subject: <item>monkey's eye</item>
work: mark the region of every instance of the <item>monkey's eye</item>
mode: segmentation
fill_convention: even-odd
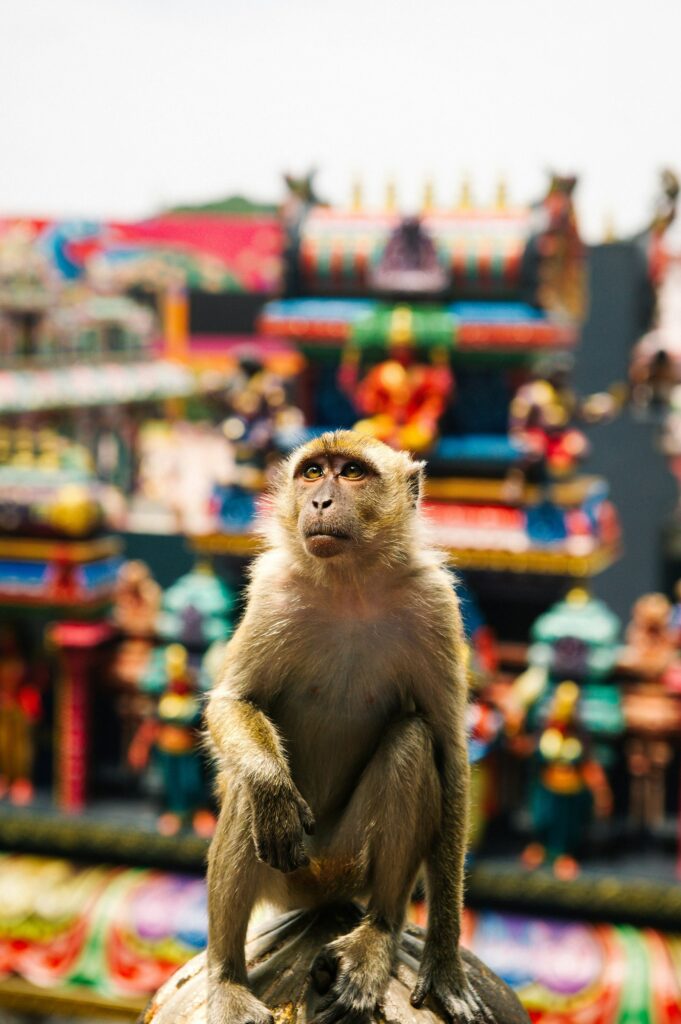
[[[315,480],[320,479],[323,475],[323,468],[318,464],[310,464],[304,468],[302,475],[305,480]]]
[[[365,475],[365,469],[360,463],[354,462],[348,462],[343,467],[340,473],[341,476],[351,480],[357,480],[362,479]]]

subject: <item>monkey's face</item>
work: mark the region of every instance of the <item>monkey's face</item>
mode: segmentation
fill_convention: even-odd
[[[379,442],[347,431],[323,436],[294,455],[289,465],[290,475],[279,502],[280,518],[308,555],[318,559],[343,559],[381,553],[381,549],[397,548],[400,539],[408,534],[415,515],[420,484],[421,464],[415,463],[404,453],[396,452]]]
[[[303,461],[297,469],[295,477],[297,497],[299,532],[308,553],[318,558],[329,558],[348,553],[351,547],[361,542],[366,532],[366,522],[370,519],[371,495],[375,494],[379,477],[375,469],[366,462],[339,455],[319,454]]]

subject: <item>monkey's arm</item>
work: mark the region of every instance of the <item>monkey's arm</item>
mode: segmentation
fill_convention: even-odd
[[[429,994],[434,996],[453,1020],[483,1020],[486,1013],[466,982],[459,946],[463,907],[464,865],[468,837],[469,767],[465,727],[467,688],[464,655],[464,640],[457,603],[453,595],[446,599],[445,627],[436,630],[430,641],[430,666],[420,675],[414,689],[417,706],[428,722],[435,738],[441,784],[441,824],[426,861],[428,888],[428,930],[417,984],[412,994],[412,1003],[420,1007]]]
[[[277,783],[289,777],[289,770],[279,735],[273,723],[248,694],[240,695],[235,691],[234,680],[228,676],[212,693],[206,711],[206,720],[211,738],[223,764],[231,777],[236,777],[240,783],[250,787]]]
[[[310,862],[304,850],[303,831],[310,833],[314,830],[314,819],[310,809],[293,782],[280,737],[274,724],[258,705],[257,654],[245,638],[244,622],[230,644],[220,683],[211,694],[206,713],[207,726],[231,786],[244,794],[249,811],[251,832],[257,858],[286,873]],[[245,658],[245,651],[252,655],[251,659]]]

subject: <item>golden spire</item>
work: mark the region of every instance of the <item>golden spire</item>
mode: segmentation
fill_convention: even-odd
[[[397,206],[397,194],[396,185],[394,179],[390,178],[386,185],[386,191],[385,208],[387,212],[392,213],[396,212]]]
[[[34,440],[33,435],[30,429],[25,427],[20,427],[15,429],[14,438],[14,453],[11,459],[11,464],[18,467],[25,468],[31,468],[35,465],[34,446]]]
[[[38,431],[38,453],[37,463],[40,468],[46,470],[57,470],[60,468],[59,445],[59,438],[55,431],[49,428],[44,428]]]
[[[603,241],[605,243],[614,243],[617,239],[617,235],[614,217],[611,210],[606,215],[604,220]]]
[[[403,345],[412,343],[414,338],[413,327],[413,312],[410,307],[403,305],[397,305],[391,314],[389,332],[389,341],[390,345],[395,346]]]
[[[432,178],[428,178],[424,185],[422,209],[424,213],[431,213],[435,208],[435,187]]]
[[[508,203],[508,190],[507,183],[504,177],[502,176],[498,179],[496,190],[495,205],[498,210],[503,210],[507,209]]]
[[[4,463],[8,460],[11,450],[11,440],[9,427],[0,424],[0,464]]]
[[[358,213],[363,210],[363,188],[361,179],[357,177],[353,180],[351,196],[351,212]]]
[[[458,204],[458,208],[462,210],[471,210],[473,205],[472,196],[472,191],[470,177],[466,174],[462,181],[460,196]]]
[[[566,596],[565,600],[570,604],[574,606],[583,605],[587,604],[590,600],[590,595],[586,586],[578,586],[570,589]]]

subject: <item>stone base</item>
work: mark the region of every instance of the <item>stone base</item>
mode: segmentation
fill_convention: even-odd
[[[319,996],[312,987],[309,975],[310,966],[322,946],[353,929],[363,914],[358,906],[350,904],[307,911],[296,911],[263,922],[249,940],[246,948],[250,984],[253,991],[273,1012],[276,1024],[303,1024],[314,1017]],[[155,995],[140,1020],[140,1024],[205,1024],[207,1000],[206,954],[202,953],[178,970]],[[411,925],[403,931],[396,963],[377,1022],[395,1024],[437,1024],[442,1018],[434,1006],[416,1009],[410,1005],[410,995],[415,983],[424,940],[424,930]],[[514,992],[471,953],[463,950],[463,959],[470,984],[488,1010],[489,1019],[497,1024],[529,1024],[529,1019]]]

